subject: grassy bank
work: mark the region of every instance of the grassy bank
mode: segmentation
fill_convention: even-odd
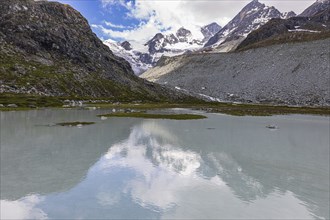
[[[126,109],[143,110],[162,109],[167,108],[188,108],[196,110],[200,110],[213,113],[222,113],[230,115],[241,116],[249,115],[254,116],[268,116],[272,115],[295,114],[300,114],[323,115],[330,115],[330,107],[301,107],[279,106],[249,104],[216,103],[207,103],[206,102],[202,103],[143,103],[140,104],[128,103],[117,104],[113,103],[100,103],[90,104],[90,106],[98,107],[103,108]]]
[[[19,108],[28,109],[26,108],[46,107],[59,107],[63,105],[63,100],[65,100],[66,99],[56,97],[36,96],[31,95],[15,94],[10,94],[6,93],[8,94],[0,94],[0,104],[7,106],[11,104],[15,104]]]
[[[238,116],[250,115],[255,116],[264,116],[288,114],[300,114],[323,115],[330,115],[330,107],[302,107],[280,106],[276,106],[261,104],[243,104],[221,103],[200,102],[196,103],[168,103],[164,102],[158,103],[120,103],[114,100],[103,98],[95,99],[88,97],[53,97],[37,96],[18,94],[0,94],[0,104],[4,105],[0,107],[0,111],[26,110],[45,107],[61,107],[65,104],[64,100],[83,100],[88,107],[94,107],[108,109],[131,109],[140,111],[145,110],[173,108],[187,108],[209,112],[217,113],[221,113]],[[18,107],[7,107],[11,104],[14,104]]]

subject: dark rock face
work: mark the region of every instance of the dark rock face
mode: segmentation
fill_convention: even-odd
[[[285,13],[282,14],[282,18],[285,19],[292,18],[290,17],[295,17],[296,15],[296,13],[292,11]]]
[[[127,41],[125,41],[121,43],[121,45],[124,49],[129,51],[132,50],[131,44]]]
[[[218,32],[221,30],[221,26],[214,22],[201,28],[201,31],[204,37],[203,41],[205,42],[207,41]]]
[[[173,34],[169,34],[171,35],[166,36],[166,42],[167,40],[169,44],[175,44],[179,42],[178,38]]]
[[[176,35],[180,42],[187,42],[189,37],[193,36],[192,35],[191,31],[188,30],[182,27],[176,32]]]
[[[81,16],[79,12],[68,6],[53,2],[35,2],[26,0],[20,1],[11,1],[2,2],[0,8],[1,13],[0,30],[3,33],[5,41],[32,55],[39,55],[45,59],[50,58],[56,59],[63,56],[75,62],[83,65],[88,69],[92,71],[97,71],[94,60],[109,70],[109,78],[115,69],[120,66],[124,74],[131,74],[130,66],[123,60],[113,55],[92,32],[86,19]]]
[[[330,0],[318,0],[309,7],[304,10],[299,16],[302,17],[310,17],[316,15],[318,12],[329,9],[330,7]]]
[[[154,64],[154,62],[152,56],[149,55],[151,54],[145,53],[139,53],[139,57],[141,61],[142,62],[148,64]]]
[[[167,99],[167,96],[176,96],[173,92],[165,90],[161,87],[146,83],[134,75],[130,65],[127,61],[114,55],[96,36],[91,30],[87,21],[80,13],[69,6],[55,2],[24,0],[8,0],[1,1],[0,8],[0,79],[1,83],[0,92],[28,93],[52,96],[66,96],[111,97],[121,99],[147,99],[152,100]],[[14,68],[15,64],[20,71]]]
[[[164,35],[160,33],[157,33],[154,37],[145,44],[146,47],[147,45],[149,49],[148,50],[150,54],[153,54],[157,52],[162,52],[167,51],[163,48],[167,45],[168,41],[166,40]]]

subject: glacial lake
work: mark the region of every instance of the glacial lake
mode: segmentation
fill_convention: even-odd
[[[48,109],[36,111],[1,112],[1,177],[0,181],[1,219],[139,219],[325,219],[329,219],[329,117],[304,115],[287,115],[267,117],[257,117],[247,116],[241,117],[197,112],[206,115],[208,119],[180,121],[171,120],[128,118],[109,118],[103,121],[95,115],[110,112],[110,110],[61,110]],[[95,121],[97,124],[80,127],[44,126],[64,121]],[[175,112],[195,112],[190,110],[174,109]],[[278,129],[265,128],[271,124],[277,125]]]

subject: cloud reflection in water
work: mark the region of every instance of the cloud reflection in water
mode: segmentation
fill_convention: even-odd
[[[0,202],[0,219],[47,219],[47,214],[42,211],[41,209],[35,207],[43,200],[40,196],[34,195],[30,195],[16,201],[12,201],[2,200]]]
[[[177,143],[178,138],[163,127],[155,123],[146,122],[133,128],[128,139],[111,147],[108,152],[95,167],[102,172],[110,172],[115,168],[133,170],[135,177],[124,183],[122,191],[131,196],[133,201],[143,207],[163,213],[163,217],[172,218],[203,218],[207,212],[213,218],[221,216],[229,218],[233,216],[243,217],[247,215],[263,218],[270,216],[271,210],[258,211],[259,206],[263,206],[279,204],[291,204],[291,211],[285,214],[290,217],[305,217],[310,215],[290,191],[279,196],[276,192],[263,195],[263,185],[258,181],[242,172],[242,168],[228,155],[223,152],[211,153],[204,157],[197,153],[189,150],[182,150],[185,148]],[[273,212],[271,216],[284,217],[279,213]],[[243,201],[255,200],[249,204]],[[237,213],[237,209],[241,209],[243,213]],[[206,171],[212,169],[211,175]],[[233,193],[238,195],[233,197]]]
[[[297,197],[290,191],[278,192],[274,191],[266,192],[262,183],[245,173],[243,168],[229,155],[224,152],[216,152],[198,153],[180,145],[177,137],[159,123],[147,120],[141,124],[133,127],[129,136],[126,140],[112,145],[104,156],[90,168],[86,177],[83,181],[68,191],[44,196],[29,196],[16,201],[1,200],[1,211],[5,210],[5,217],[11,215],[15,218],[24,219],[34,218],[35,219],[56,218],[60,209],[62,212],[60,218],[168,218],[200,218],[247,218],[260,219],[271,218],[291,218],[307,219],[311,218],[310,213]]]
[[[190,151],[182,151],[179,146],[175,146],[176,137],[161,127],[157,124],[147,122],[138,127],[134,127],[129,137],[126,141],[113,145],[105,156],[99,162],[96,166],[102,172],[108,172],[114,167],[120,167],[120,169],[129,169],[134,170],[136,177],[127,182],[123,190],[127,193],[130,193],[133,199],[143,207],[150,207],[165,210],[176,205],[179,192],[183,190],[189,190],[201,184],[206,181],[210,181],[217,185],[221,185],[224,183],[216,176],[210,180],[206,180],[200,177],[197,172],[201,165],[201,157],[197,153]]]

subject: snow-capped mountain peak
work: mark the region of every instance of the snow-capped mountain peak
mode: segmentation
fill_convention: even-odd
[[[148,50],[150,54],[155,54],[153,53],[164,51],[163,49],[167,44],[168,42],[165,37],[162,33],[157,33],[154,37],[145,44],[145,46],[148,46]]]
[[[257,0],[253,0],[244,7],[229,23],[211,38],[205,45],[205,47],[210,47],[208,46],[216,47],[225,42],[238,39],[243,40],[248,34],[254,30],[258,29],[262,25],[263,25],[273,18],[283,18],[283,17],[287,18],[296,15],[292,12],[288,12],[290,13],[283,14],[273,6],[267,6],[261,3]]]
[[[142,53],[138,51],[133,49],[128,41],[125,41],[121,43],[114,41],[110,39],[102,42],[106,45],[107,45],[114,54],[123,58],[128,61],[131,65],[133,70],[136,75],[140,75],[141,74],[148,69],[152,67],[152,57],[147,53]]]
[[[198,50],[203,47],[203,43],[215,34],[221,27],[217,23],[213,22],[211,24],[204,26],[200,29],[201,33],[200,37],[205,39],[199,39],[196,37],[194,37],[191,31],[183,27],[179,28],[176,32],[168,34],[158,33],[152,38],[144,44],[147,52],[144,53],[140,51],[134,49],[131,44],[127,41],[121,43],[111,40],[107,40],[103,42],[118,56],[122,57],[128,61],[131,65],[135,73],[135,74],[139,75],[147,69],[156,64],[157,61],[163,56],[174,56],[189,52]]]
[[[174,33],[170,33],[172,34],[165,35],[161,33],[158,33],[144,45],[148,47],[148,50],[151,55],[160,56],[160,53],[165,54],[168,56],[178,55],[183,53],[187,51],[187,50],[191,50],[202,47],[202,43],[201,40],[195,39],[194,38],[191,31],[183,27],[181,27]],[[157,55],[154,54],[159,54]]]
[[[151,39],[144,44],[145,52],[134,50],[129,42],[125,41],[121,43],[105,42],[116,55],[123,57],[130,62],[137,75],[138,74],[149,67],[155,65],[158,60],[163,56],[174,56],[189,52],[204,51],[203,47],[209,47],[205,51],[210,49],[217,52],[225,52],[233,50],[245,39],[248,34],[265,24],[272,18],[279,18],[286,19],[296,15],[292,12],[282,13],[273,6],[267,6],[261,3],[258,0],[254,0],[249,3],[225,26],[223,28],[214,22],[200,28],[200,36],[194,36],[192,32],[184,27],[179,28],[177,31],[170,33],[158,33]],[[329,0],[318,0],[315,4],[321,5],[325,2],[329,2]]]

